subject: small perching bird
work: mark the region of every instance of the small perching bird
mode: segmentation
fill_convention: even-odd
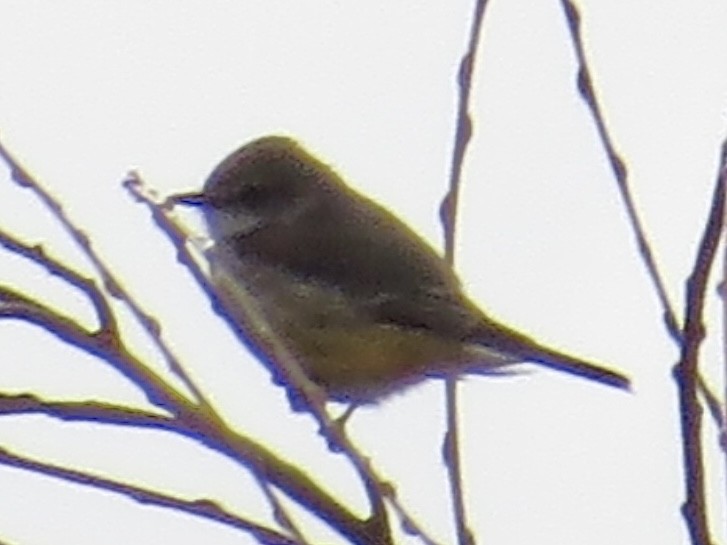
[[[186,195],[178,201],[201,204],[214,245],[209,254],[211,275],[217,293],[231,317],[245,330],[245,301],[252,297],[272,331],[299,362],[308,378],[323,389],[330,399],[358,404],[369,403],[430,377],[443,377],[467,374],[494,374],[522,362],[530,362],[618,388],[629,389],[629,380],[622,374],[544,346],[487,316],[465,295],[453,270],[425,241],[389,211],[352,189],[332,170],[288,137],[270,136],[250,142],[226,158],[210,175],[201,194]]]

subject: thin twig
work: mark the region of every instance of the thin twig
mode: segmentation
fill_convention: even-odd
[[[596,94],[581,34],[581,18],[577,7],[569,0],[561,0],[567,22],[569,27],[572,44],[576,54],[578,65],[577,86],[591,113],[600,139],[615,178],[619,192],[635,237],[638,249],[661,304],[667,329],[672,338],[680,344],[682,332],[672,304],[669,299],[665,283],[659,271],[641,220],[629,187],[629,177],[626,163],[618,152],[606,124],[605,117]]]
[[[703,287],[696,280],[707,282],[696,269],[705,268],[705,275],[709,268],[701,260],[714,250],[710,245],[717,243],[712,237],[720,238],[722,219],[714,216],[718,207],[723,214],[722,194],[723,188],[718,187],[715,191],[712,210],[693,275],[688,282],[689,294],[684,330],[680,328],[674,308],[669,299],[664,281],[659,271],[629,187],[628,171],[625,162],[621,157],[608,130],[604,115],[595,92],[581,34],[581,18],[577,7],[569,0],[561,0],[578,63],[578,88],[592,115],[601,141],[612,169],[641,256],[661,304],[668,334],[680,347],[682,355],[677,374],[682,377],[679,388],[686,477],[688,481],[687,502],[683,509],[694,543],[709,543],[704,508],[703,483],[701,452],[701,410],[695,393],[699,391],[708,402],[715,400],[703,381],[699,378],[696,363],[697,347],[703,334],[699,320],[701,309],[695,314],[691,304],[702,304],[703,294],[697,294]],[[695,358],[693,364],[684,364],[689,358]],[[715,418],[715,422],[719,425],[721,418]],[[713,254],[709,256],[710,263],[713,258]],[[691,319],[692,324],[685,323]],[[714,228],[717,232],[710,232]]]
[[[116,338],[110,338],[102,332],[100,334],[87,330],[71,318],[63,315],[35,300],[9,287],[0,286],[0,317],[23,320],[38,326],[67,343],[77,347],[83,351],[94,355],[111,365],[141,389],[152,404],[169,411],[173,411],[175,407],[185,407],[186,403],[183,397],[165,383],[163,379],[128,352]]]
[[[441,205],[440,214],[444,228],[445,248],[445,258],[452,267],[454,262],[456,220],[463,167],[466,151],[472,136],[472,117],[470,111],[470,96],[472,87],[473,73],[487,4],[487,0],[475,0],[467,48],[461,60],[458,75],[458,108],[448,191]],[[443,445],[444,460],[448,471],[452,504],[457,535],[458,545],[472,545],[475,541],[467,521],[459,444],[459,428],[457,412],[458,403],[457,382],[455,378],[448,378],[445,383],[447,423],[447,428]]]
[[[6,449],[0,447],[0,464],[27,470],[74,483],[111,491],[124,495],[142,505],[151,505],[173,509],[227,525],[250,533],[261,543],[272,545],[296,545],[295,541],[276,531],[238,516],[224,509],[214,502],[209,500],[197,500],[193,501],[183,500],[172,496],[114,480],[80,471],[62,467],[58,465],[41,462],[12,453]]]
[[[302,532],[298,527],[291,515],[275,493],[275,491],[272,487],[269,482],[256,475],[256,480],[272,509],[274,520],[293,537],[298,545],[309,545],[309,541],[304,536]]]
[[[703,321],[704,301],[708,279],[724,226],[725,202],[725,189],[727,185],[727,140],[722,146],[722,153],[713,196],[711,209],[698,250],[693,270],[687,282],[684,339],[680,360],[674,370],[679,396],[685,478],[686,498],[682,510],[693,545],[711,545],[707,512],[702,441],[702,409],[698,400],[698,372],[699,352],[705,333]]]
[[[229,429],[220,420],[193,411],[178,418],[97,402],[50,402],[29,394],[11,395],[0,395],[0,414],[44,414],[57,419],[66,421],[138,427],[176,433],[191,439],[241,463],[254,474],[273,484],[346,536],[352,538],[366,534],[366,521],[360,521],[307,477],[306,473],[278,457],[261,445]],[[114,487],[105,487],[102,481],[93,481],[86,484],[114,492]]]
[[[162,430],[179,430],[174,419],[166,415],[158,414],[135,408],[126,407],[104,402],[90,401],[77,402],[59,401],[50,401],[42,399],[35,394],[0,394],[0,415],[43,414],[63,421],[96,423]]]
[[[0,244],[10,251],[27,259],[42,267],[50,274],[61,278],[78,289],[89,298],[95,310],[99,324],[100,333],[111,337],[118,336],[118,325],[114,314],[103,293],[92,279],[84,277],[76,271],[48,255],[41,245],[29,245],[21,241],[12,235],[0,229]]]
[[[161,337],[158,321],[150,315],[144,311],[96,252],[87,234],[76,227],[66,214],[60,202],[53,197],[34,176],[29,173],[0,141],[0,156],[10,167],[13,179],[22,187],[29,189],[47,208],[58,221],[62,227],[88,258],[100,276],[104,286],[109,294],[125,303],[156,345],[160,350],[170,369],[185,385],[197,403],[207,406],[209,405],[199,389],[183,368],[181,363]]]

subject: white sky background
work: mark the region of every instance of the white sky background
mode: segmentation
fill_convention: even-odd
[[[164,334],[232,423],[305,467],[338,494],[364,509],[363,496],[344,459],[326,452],[309,417],[290,414],[282,390],[270,384],[267,373],[243,351],[180,266],[143,206],[133,203],[119,183],[132,167],[163,194],[199,187],[213,166],[242,142],[279,131],[298,137],[362,190],[396,211],[437,246],[442,246],[438,210],[449,168],[456,100],[455,77],[469,27],[471,1],[281,2],[42,2],[6,0],[0,4],[0,139],[51,189],[140,301],[163,322]],[[470,295],[493,315],[563,349],[608,363],[633,375],[637,391],[631,396],[544,370],[514,379],[467,379],[462,386],[465,479],[472,529],[482,544],[648,543],[680,544],[688,542],[679,512],[683,494],[675,390],[669,374],[677,354],[662,325],[661,311],[637,255],[610,170],[585,107],[575,89],[575,66],[560,2],[491,1],[475,76],[474,136],[467,159],[458,229],[457,268]],[[582,3],[585,37],[597,87],[674,302],[681,308],[684,283],[705,218],[727,117],[727,4],[721,1],[637,3],[600,0]],[[245,470],[178,437],[25,417],[0,419],[0,447],[195,498],[210,498],[264,521],[270,513]],[[0,540],[21,544],[252,543],[249,537],[219,525],[0,466]],[[440,447],[443,432],[442,385],[433,382],[356,414],[348,430],[381,472],[397,484],[401,499],[438,540],[453,543]],[[1,392],[40,392],[50,399],[101,399],[140,404],[141,396],[106,366],[26,324],[0,322]],[[0,184],[0,226],[85,269],[91,270],[29,193],[6,181]],[[13,256],[0,252],[0,283],[17,285],[88,321],[93,314],[74,292]],[[724,511],[724,474],[710,435],[713,521]],[[135,325],[127,329],[138,352],[159,363]],[[718,355],[718,334],[712,338],[708,354]],[[709,299],[715,317],[720,309],[712,288]],[[709,333],[718,333],[721,323],[714,318]]]

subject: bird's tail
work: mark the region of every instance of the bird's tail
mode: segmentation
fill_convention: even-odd
[[[505,354],[513,362],[532,362],[559,371],[591,380],[610,386],[630,391],[630,381],[628,377],[621,373],[598,364],[588,362],[542,345],[520,333],[488,319],[477,331],[472,340],[490,350],[494,350]]]

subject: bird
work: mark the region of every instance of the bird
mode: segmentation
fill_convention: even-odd
[[[622,373],[548,347],[489,316],[467,296],[453,268],[424,239],[386,208],[349,186],[341,176],[292,137],[271,134],[251,141],[227,156],[206,179],[201,192],[180,195],[178,202],[201,207],[213,245],[207,254],[213,288],[224,309],[256,351],[276,371],[276,363],[258,339],[249,318],[249,302],[253,300],[269,330],[295,358],[306,377],[323,391],[327,400],[358,405],[372,404],[430,378],[509,374],[521,363],[531,363],[627,391],[631,380]],[[280,373],[273,373],[277,382],[284,382]]]

